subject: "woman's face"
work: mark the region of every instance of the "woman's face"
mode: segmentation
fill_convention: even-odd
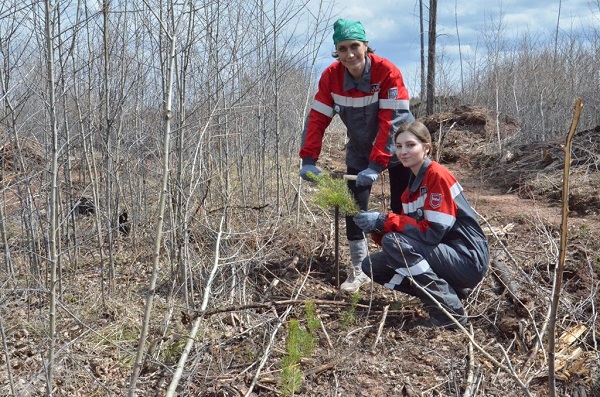
[[[352,76],[357,80],[361,78],[365,68],[366,62],[366,56],[368,47],[367,43],[355,40],[345,40],[339,42],[336,47],[336,53],[337,51],[339,61],[347,68]]]
[[[418,175],[417,174],[425,160],[429,151],[429,144],[422,143],[412,132],[405,131],[396,136],[396,154],[403,166],[410,168],[414,175]]]

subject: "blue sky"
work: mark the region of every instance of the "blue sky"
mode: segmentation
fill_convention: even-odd
[[[496,1],[474,0],[443,0],[438,2],[438,49],[449,62],[450,68],[459,68],[459,41],[464,65],[477,54],[481,57],[485,49],[485,37],[493,37],[494,28],[502,20],[502,37],[508,40],[518,37],[527,32],[533,36],[553,39],[558,21],[560,3],[560,30],[561,34],[594,27],[600,30],[600,0],[562,0],[562,4],[557,0],[510,0]],[[418,87],[418,77],[420,48],[418,0],[341,0],[336,3],[333,20],[343,18],[361,21],[365,28],[367,37],[377,54],[394,62],[402,71],[410,91],[414,92]],[[321,67],[328,65],[333,60],[329,55],[333,48],[331,27],[328,41],[322,48],[323,57]],[[425,0],[425,7],[429,3]]]

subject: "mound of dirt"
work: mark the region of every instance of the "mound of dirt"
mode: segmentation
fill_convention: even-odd
[[[522,144],[515,140],[509,143],[505,149],[500,152],[492,153],[479,153],[471,159],[475,166],[479,167],[485,175],[487,183],[506,188],[508,192],[515,191],[523,198],[547,200],[557,204],[562,200],[565,154],[565,143],[564,138],[542,142]],[[589,215],[598,215],[600,207],[600,125],[595,128],[577,132],[574,136],[572,146],[569,179],[569,209],[582,216]]]
[[[433,155],[439,162],[450,163],[459,161],[468,162],[475,155],[492,143],[503,140],[515,135],[519,129],[518,121],[507,115],[501,115],[496,118],[484,107],[464,105],[455,108],[451,111],[439,113],[420,119],[428,128],[432,135],[435,150]]]
[[[494,113],[483,107],[463,105],[446,112],[438,113],[421,119],[431,132],[434,143],[433,157],[440,162],[448,165],[455,163],[464,170],[476,171],[483,183],[493,188],[517,193],[521,198],[550,201],[557,204],[562,200],[562,183],[564,171],[564,157],[565,138],[557,138],[543,142],[521,143],[524,132],[520,131],[518,121],[509,115],[500,115],[496,118]],[[569,209],[580,215],[598,215],[600,207],[600,125],[594,128],[576,132],[573,140],[570,169]]]

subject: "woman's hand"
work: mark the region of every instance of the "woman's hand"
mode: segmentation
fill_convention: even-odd
[[[362,212],[353,217],[353,219],[357,226],[359,227],[366,233],[376,232],[381,233],[387,215],[374,211],[362,211]]]

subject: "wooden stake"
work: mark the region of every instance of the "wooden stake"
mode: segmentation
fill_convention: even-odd
[[[574,107],[574,114],[570,129],[566,139],[565,147],[563,184],[562,199],[562,220],[561,224],[559,262],[555,272],[554,283],[549,319],[549,328],[548,341],[549,347],[548,366],[549,396],[556,397],[555,349],[556,318],[565,264],[566,247],[567,239],[567,224],[569,189],[569,179],[572,141],[576,131],[583,105],[583,101],[580,96],[575,102]]]
[[[336,282],[336,286],[339,290],[340,284],[339,260],[339,207],[337,204],[335,207],[335,258]]]

